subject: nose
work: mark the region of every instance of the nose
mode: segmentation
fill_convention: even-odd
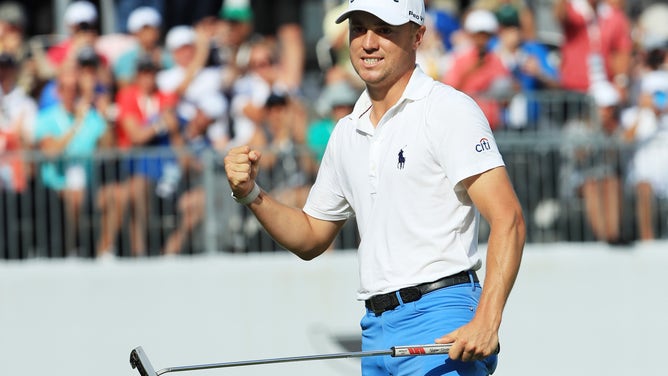
[[[374,50],[378,48],[378,36],[375,32],[371,30],[367,30],[363,37],[362,43],[362,47],[366,50]]]

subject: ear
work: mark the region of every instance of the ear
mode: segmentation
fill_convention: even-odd
[[[414,49],[416,51],[421,44],[423,40],[426,29],[426,26],[422,25],[414,29],[415,30]]]

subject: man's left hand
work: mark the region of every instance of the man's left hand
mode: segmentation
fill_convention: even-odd
[[[452,343],[453,344],[449,351],[449,357],[454,360],[470,361],[483,359],[491,355],[496,353],[499,346],[498,335],[497,331],[478,323],[474,320],[469,323],[442,337],[435,340],[435,343],[442,344]]]

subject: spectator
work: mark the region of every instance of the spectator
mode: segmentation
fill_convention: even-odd
[[[587,94],[598,82],[606,81],[613,82],[622,97],[622,101],[626,99],[632,47],[631,32],[628,18],[615,0],[557,0],[554,6],[556,17],[560,22],[563,28],[564,40],[561,46],[561,63],[560,72],[561,84],[563,88]]]
[[[6,53],[13,56],[17,63],[18,75],[16,84],[23,89],[26,94],[33,95],[34,90],[38,87],[39,79],[36,63],[32,57],[30,49],[26,41],[26,34],[27,18],[25,12],[25,8],[19,3],[12,1],[5,1],[0,4],[0,53]]]
[[[139,7],[132,11],[127,20],[127,29],[134,37],[136,41],[136,46],[123,54],[115,61],[113,68],[114,75],[118,86],[124,86],[135,80],[137,60],[143,55],[147,55],[151,57],[157,65],[166,68],[170,68],[173,64],[170,54],[162,49],[160,42],[162,18],[159,12],[155,9],[151,7]]]
[[[304,128],[300,122],[301,117],[295,104],[287,95],[283,94],[272,93],[267,99],[265,106],[265,117],[261,131],[256,139],[261,139],[256,144],[265,151],[261,164],[264,174],[257,179],[262,184],[281,202],[294,207],[302,207],[305,201],[312,182],[311,172],[314,176],[316,171],[313,161],[308,153],[304,153]]]
[[[190,26],[181,25],[170,29],[166,37],[166,47],[170,52],[175,64],[172,68],[160,70],[157,76],[157,84],[160,91],[177,95],[180,99],[177,108],[177,114],[182,122],[190,121],[195,114],[198,99],[211,93],[219,93],[221,86],[221,73],[218,66],[204,67],[209,54],[209,41],[207,37]]]
[[[273,44],[268,40],[263,38],[255,41],[249,46],[248,59],[243,76],[236,81],[232,92],[233,93],[230,110],[234,125],[234,137],[230,142],[231,147],[237,146],[247,143],[253,143],[261,122],[264,118],[265,104],[271,93],[276,89],[274,85],[279,73],[276,64],[276,57]]]
[[[82,99],[90,103],[105,120],[109,118],[113,119],[114,113],[112,97],[113,81],[109,68],[103,65],[102,60],[93,47],[88,46],[80,49],[77,55],[76,63],[78,67],[81,94]]]
[[[201,98],[197,105],[197,111],[195,117],[184,127],[183,136],[187,153],[180,158],[186,189],[180,196],[178,200],[179,222],[177,227],[168,237],[162,254],[169,255],[182,253],[186,242],[196,227],[200,224],[204,217],[206,204],[204,187],[201,182],[202,178],[202,163],[201,158],[206,151],[211,150],[224,151],[228,138],[226,134],[227,128],[226,122],[228,106],[224,96],[220,94],[214,94]]]
[[[9,53],[20,59],[21,59],[26,52],[24,49],[23,36],[26,24],[26,17],[23,8],[20,4],[13,1],[4,1],[0,3],[0,52]]]
[[[528,1],[524,0],[475,0],[473,3],[473,7],[489,10],[494,13],[505,7],[512,7],[518,11],[518,27],[523,40],[531,41],[536,40],[536,23],[534,15],[531,8],[529,6]]]
[[[178,136],[178,122],[175,114],[176,96],[159,90],[156,85],[156,75],[159,68],[150,57],[144,56],[137,61],[137,78],[134,84],[129,85],[119,90],[116,99],[119,111],[116,129],[117,148],[122,151],[128,151],[150,147],[164,147],[170,145],[173,138]],[[128,176],[122,176],[121,182],[99,197],[98,205],[103,217],[103,229],[98,244],[98,257],[113,255],[115,238],[120,228],[126,207],[130,206],[130,249],[133,256],[141,256],[147,253],[146,237],[150,198],[158,182],[163,176],[165,167],[172,163],[171,158],[153,154],[151,155],[137,155],[121,160],[121,169]]]
[[[229,99],[234,82],[239,78],[242,73],[242,57],[240,57],[240,51],[246,49],[251,40],[257,37],[253,28],[253,13],[250,5],[242,2],[238,4],[233,1],[225,1],[219,13],[219,18],[216,33],[214,37],[215,52],[220,63],[224,68],[222,82],[222,90]]]
[[[254,29],[266,38],[275,39],[280,53],[277,57],[276,64],[280,74],[277,83],[283,90],[294,93],[299,92],[302,82],[305,64],[305,44],[303,38],[303,32],[301,24],[301,12],[304,2],[300,0],[276,0],[272,1],[262,0],[226,0],[226,2],[246,2],[250,1],[255,17]]]
[[[133,12],[137,9],[147,7],[155,10],[160,15],[164,14],[165,4],[165,0],[115,0],[116,20],[115,31],[119,33],[135,33],[131,30],[129,21]]]
[[[509,4],[504,4],[497,9],[496,16],[500,26],[498,41],[493,49],[501,59],[506,69],[511,72],[516,93],[512,97],[507,108],[504,112],[504,125],[513,128],[522,128],[537,122],[540,109],[539,104],[535,99],[537,90],[550,89],[555,89],[559,87],[558,72],[557,68],[551,64],[548,57],[549,51],[544,45],[524,38],[520,28],[520,14],[517,8]]]
[[[355,103],[359,95],[355,89],[346,81],[341,81],[330,83],[326,85],[317,101],[317,110],[322,118],[310,124],[307,129],[306,140],[307,146],[313,155],[317,163],[319,164],[324,154],[330,135],[339,119],[351,113]]]
[[[630,184],[634,187],[636,195],[636,213],[639,237],[642,242],[656,238],[654,226],[655,197],[668,198],[668,174],[665,167],[668,163],[668,71],[662,68],[666,51],[655,49],[649,52],[646,65],[650,70],[641,79],[641,91],[637,105],[626,110],[622,114],[622,122],[625,140],[634,144],[635,152],[630,162],[628,178]]]
[[[363,82],[355,72],[350,60],[348,45],[348,22],[336,23],[335,21],[341,13],[347,9],[347,1],[341,1],[339,4],[326,11],[325,15],[322,22],[323,34],[320,44],[319,58],[320,68],[327,70],[328,81],[335,79],[342,78],[346,80],[355,87],[361,89],[363,86]],[[323,51],[323,43],[327,51]],[[332,76],[337,78],[330,78]]]
[[[18,153],[23,151],[30,150],[33,142],[34,123],[37,109],[34,100],[24,92],[22,88],[17,86],[19,68],[18,63],[13,55],[2,52],[0,56],[0,157],[0,187],[2,191],[24,192],[28,186],[30,167],[27,163]],[[15,155],[5,156],[6,152]]]
[[[570,151],[568,164],[572,169],[564,181],[570,182],[577,192],[583,198],[586,219],[592,230],[596,240],[618,245],[626,240],[621,235],[620,223],[622,210],[621,162],[620,149],[621,134],[618,115],[619,111],[620,97],[618,92],[613,85],[607,82],[601,82],[592,91],[593,98],[598,109],[598,117],[585,121],[570,121],[564,129],[566,137],[564,147]]]
[[[464,23],[464,29],[471,37],[473,43],[472,47],[456,56],[451,67],[443,78],[443,82],[456,88],[473,97],[482,109],[489,122],[492,129],[497,131],[501,126],[500,100],[509,94],[512,88],[510,78],[510,74],[497,54],[489,49],[490,40],[498,33],[498,23],[494,14],[487,10],[477,9],[467,13]]]
[[[41,177],[44,185],[58,193],[64,204],[65,214],[65,249],[69,254],[74,253],[79,242],[77,235],[81,211],[85,204],[86,192],[89,187],[92,174],[90,158],[100,144],[108,144],[110,140],[105,121],[89,102],[81,100],[80,93],[79,70],[75,67],[63,67],[57,78],[57,92],[60,99],[59,104],[39,110],[36,121],[35,138],[39,148],[49,160],[41,167]]]
[[[63,17],[69,32],[68,37],[64,40],[57,44],[48,48],[47,53],[48,61],[54,69],[58,69],[64,64],[74,64],[79,51],[82,47],[89,46],[94,46],[99,35],[97,30],[98,14],[97,10],[93,4],[84,0],[78,0],[69,4],[66,9]]]

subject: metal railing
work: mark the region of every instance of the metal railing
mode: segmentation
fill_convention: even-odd
[[[5,178],[0,179],[0,258],[18,259],[37,257],[95,257],[100,250],[110,248],[119,256],[141,255],[154,256],[175,250],[187,254],[210,252],[272,252],[282,250],[266,233],[248,211],[232,201],[220,155],[210,152],[200,155],[198,168],[185,170],[176,168],[176,150],[152,148],[127,151],[105,151],[84,159],[49,159],[36,152],[0,156],[0,178],[9,161],[20,160],[28,177],[24,188],[17,191]],[[597,173],[601,166],[613,165],[623,188],[621,196],[621,231],[624,239],[638,238],[635,210],[636,195],[633,188],[624,184],[626,166],[634,148],[601,136],[596,127],[595,115],[588,98],[566,96],[551,91],[531,97],[539,109],[525,126],[499,129],[495,135],[526,217],[529,242],[580,241],[596,241],[579,186],[589,173]],[[657,238],[668,237],[668,199],[654,197],[652,221]],[[341,249],[357,248],[358,236],[355,221],[351,219],[337,238],[334,247]],[[578,138],[569,137],[564,124],[573,120],[593,124],[590,132]],[[75,193],[52,189],[53,180],[45,171],[50,169],[62,178],[61,183]],[[265,177],[264,189],[279,185],[278,178],[288,175],[285,170]],[[137,184],[132,177],[139,172],[153,176]],[[488,228],[484,222],[480,234],[481,242],[486,240]],[[587,156],[586,163],[578,159],[584,149]],[[71,210],[73,200],[80,204]],[[307,149],[298,149],[300,153],[307,153]],[[608,159],[611,151],[614,161]]]

